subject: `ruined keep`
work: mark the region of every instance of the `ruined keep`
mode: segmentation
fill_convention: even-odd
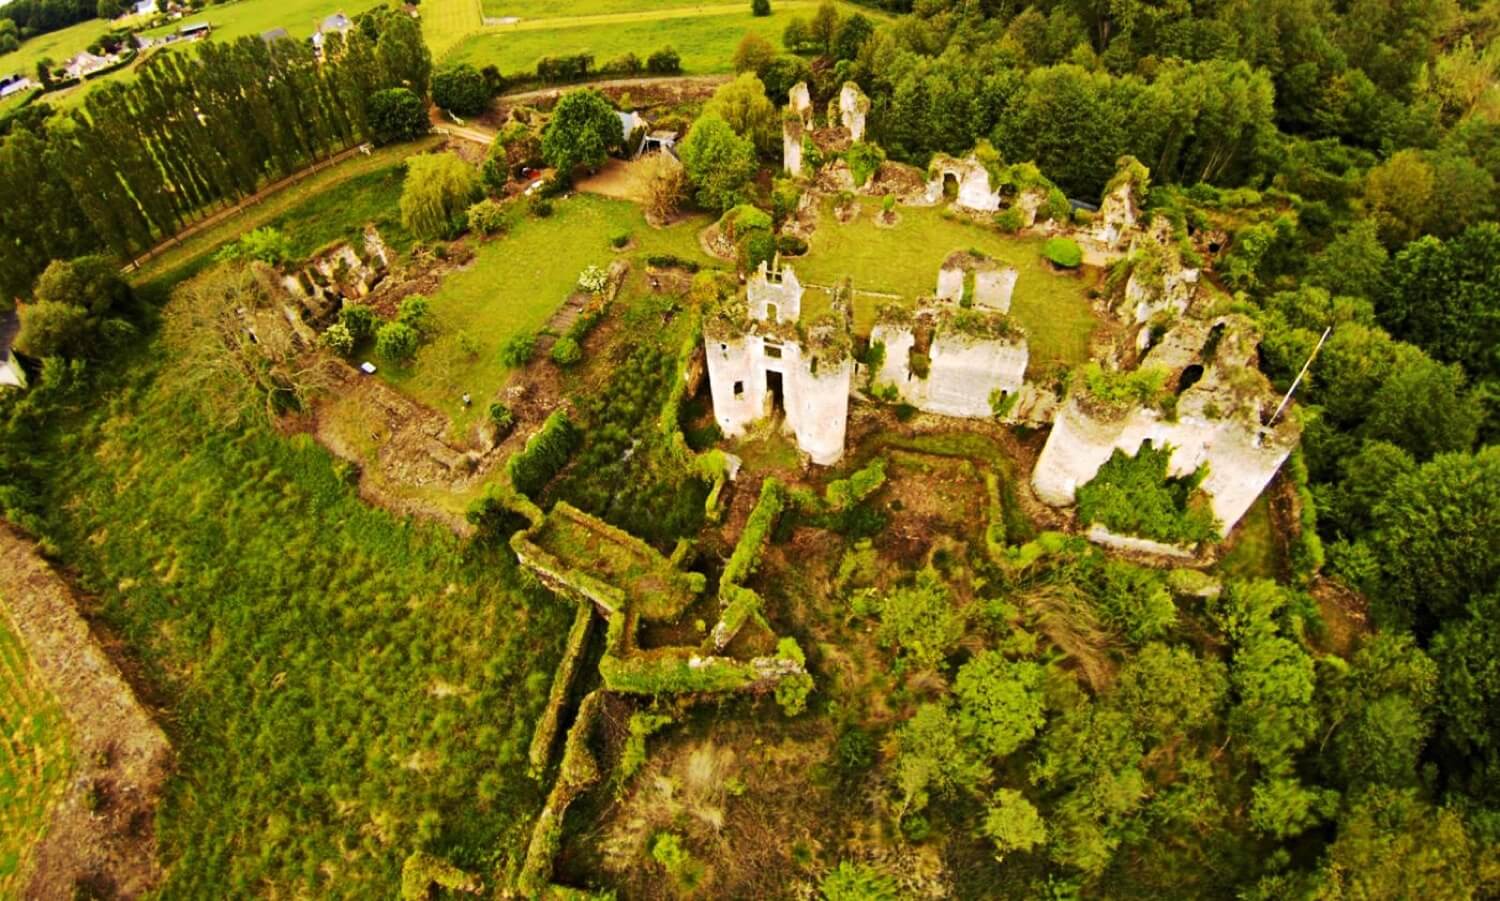
[[[1032,483],[1040,499],[1057,507],[1073,504],[1078,486],[1088,483],[1116,450],[1134,456],[1146,442],[1172,449],[1168,474],[1183,478],[1206,466],[1206,476],[1200,485],[1225,536],[1233,528],[1277,472],[1300,438],[1300,425],[1288,418],[1269,423],[1280,399],[1256,364],[1259,338],[1250,320],[1235,314],[1210,320],[1184,319],[1147,353],[1138,371],[1161,378],[1162,391],[1150,401],[1122,401],[1085,377],[1076,379],[1071,393],[1056,415],[1055,423],[1033,472]],[[1111,379],[1120,374],[1102,373],[1101,379]]]
[[[870,108],[870,101],[857,85],[851,81],[846,81],[841,89],[836,108],[837,120],[842,128],[847,129],[851,142],[859,142],[863,140],[866,124],[866,117]],[[831,113],[830,120],[835,118]]]
[[[847,299],[837,297],[832,311],[803,328],[799,326],[803,289],[790,265],[774,271],[764,261],[748,281],[743,299],[735,297],[721,303],[705,320],[704,335],[708,376],[716,421],[727,437],[741,436],[752,423],[772,416],[778,407],[785,413],[785,425],[795,436],[799,447],[821,466],[837,462],[843,455],[850,389],[854,368]]]
[[[1153,219],[1149,229],[1133,238],[1129,255],[1131,268],[1124,292],[1124,305],[1120,310],[1122,320],[1135,325],[1145,324],[1159,315],[1179,316],[1187,311],[1194,301],[1200,279],[1200,269],[1184,266],[1181,251],[1173,240],[1171,223],[1164,217],[1159,216]],[[1140,349],[1144,349],[1149,333],[1142,329]]]
[[[1022,390],[1029,352],[1024,334],[999,311],[966,309],[952,303],[938,302],[921,306],[914,313],[893,305],[883,308],[872,331],[870,342],[883,348],[878,367],[871,375],[872,388],[877,391],[893,389],[902,400],[925,412],[964,418],[988,418],[994,415],[994,401]]]
[[[870,101],[854,81],[844,82],[838,97],[828,105],[826,128],[817,128],[809,90],[805,82],[799,82],[790,89],[788,106],[783,112],[783,161],[785,171],[795,178],[804,174],[805,142],[809,142],[821,152],[841,153],[864,138]]]

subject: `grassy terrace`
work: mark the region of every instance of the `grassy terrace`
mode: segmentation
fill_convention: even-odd
[[[409,367],[381,366],[383,376],[416,399],[449,415],[460,429],[468,428],[483,413],[480,402],[465,410],[460,399],[464,392],[484,401],[498,392],[508,375],[499,359],[499,350],[512,335],[539,331],[575,289],[578,274],[590,264],[607,267],[616,256],[609,239],[616,230],[628,230],[635,238],[635,255],[670,253],[708,263],[697,242],[698,231],[707,224],[706,218],[692,217],[663,230],[648,227],[639,208],[628,202],[581,194],[556,202],[552,217],[516,216],[508,234],[478,245],[476,259],[466,267],[448,275],[429,298],[438,333]],[[464,336],[472,340],[473,354],[464,350]],[[632,284],[628,284],[621,298],[628,302]]]
[[[687,576],[648,545],[564,504],[558,504],[546,517],[541,527],[530,537],[534,544],[568,566],[622,590],[630,607],[649,620],[672,620],[695,601],[698,595]]]
[[[12,633],[4,616],[0,616],[0,898],[21,898],[20,872],[27,852],[45,828],[48,806],[63,787],[71,765],[65,720],[55,699],[38,681],[16,636]]]
[[[775,4],[773,16],[753,17],[748,3],[688,5],[669,0],[641,10],[640,5],[626,5],[623,0],[596,0],[564,8],[559,1],[535,0],[516,8],[535,8],[542,17],[566,10],[568,18],[530,18],[523,12],[499,12],[493,4],[486,7],[486,16],[519,15],[524,19],[513,25],[484,27],[456,42],[444,57],[445,61],[497,66],[508,75],[531,72],[541,57],[587,52],[593,54],[597,65],[631,52],[643,59],[657,49],[670,45],[680,54],[683,71],[689,74],[718,74],[732,71],[733,50],[747,32],[755,32],[779,47],[782,33],[793,15],[809,17],[818,5],[812,0],[784,0]],[[876,11],[840,4],[844,16],[858,11],[870,19],[884,18]]]
[[[1094,326],[1085,277],[1054,274],[1040,256],[1043,239],[1010,236],[960,220],[944,218],[941,208],[901,208],[901,220],[895,228],[879,228],[873,224],[880,202],[866,198],[861,216],[845,226],[832,215],[832,200],[826,201],[807,256],[792,263],[803,282],[831,286],[850,275],[856,290],[899,295],[909,304],[934,291],[940,263],[953,251],[974,248],[1020,270],[1010,314],[1027,330],[1033,366],[1056,362],[1074,365],[1088,360],[1088,340]],[[855,293],[855,330],[867,334],[879,305],[891,299]],[[803,316],[814,316],[826,309],[827,293],[809,290]]]

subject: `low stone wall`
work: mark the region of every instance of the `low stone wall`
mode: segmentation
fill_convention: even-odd
[[[1197,557],[1192,550],[1179,546],[1139,537],[1120,535],[1109,530],[1103,526],[1094,524],[1085,535],[1091,542],[1108,548],[1135,553],[1140,553],[1191,561]]]

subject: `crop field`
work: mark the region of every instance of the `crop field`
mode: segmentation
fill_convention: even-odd
[[[507,558],[483,551],[462,553],[454,535],[365,506],[335,461],[306,438],[288,440],[257,424],[231,431],[206,423],[157,344],[152,343],[110,406],[97,406],[65,430],[78,458],[52,481],[58,513],[50,529],[85,587],[99,593],[103,615],[173,707],[181,770],[163,800],[156,828],[169,874],[160,891],[167,897],[393,897],[404,857],[421,847],[477,870],[499,870],[523,841],[522,825],[540,802],[537,785],[524,776],[524,752],[570,617],[562,606],[523,591]]]
[[[48,807],[63,787],[72,765],[65,720],[55,699],[38,680],[23,649],[4,617],[0,614],[0,898],[20,897],[19,872],[31,846],[45,829]]]
[[[477,398],[488,398],[498,391],[509,373],[498,358],[500,348],[512,335],[538,331],[575,288],[579,273],[588,265],[608,266],[616,256],[608,240],[615,231],[624,229],[634,235],[638,254],[669,253],[708,262],[698,247],[697,236],[707,219],[692,217],[666,229],[650,229],[635,204],[588,195],[578,195],[556,203],[553,215],[547,218],[518,218],[508,234],[478,246],[476,259],[469,266],[448,276],[430,300],[439,335],[420,351],[411,367],[382,366],[384,376],[416,399],[449,415],[462,430],[482,411],[462,407],[461,396],[465,391]],[[472,340],[471,352],[465,351],[463,336]]]
[[[627,7],[625,11],[523,21],[507,26],[488,26],[461,39],[443,58],[449,62],[467,62],[477,66],[496,65],[506,75],[533,71],[539,58],[587,52],[595,56],[596,65],[631,52],[643,59],[652,52],[670,45],[680,54],[683,71],[688,74],[718,74],[732,71],[732,52],[746,33],[754,32],[779,47],[783,30],[794,15],[810,16],[817,6],[810,0],[793,0],[776,4],[770,17],[754,17],[745,4],[650,8]],[[881,18],[870,10],[840,5],[845,16],[857,10],[870,19]],[[602,0],[612,10],[615,0]]]
[[[850,275],[856,290],[900,295],[909,303],[934,291],[940,263],[953,251],[974,248],[1021,271],[1013,296],[1011,316],[1026,329],[1033,365],[1056,362],[1072,365],[1088,360],[1088,339],[1096,324],[1087,295],[1088,277],[1053,273],[1040,256],[1041,238],[1010,236],[957,219],[945,218],[939,208],[900,207],[901,221],[892,229],[873,225],[879,202],[866,199],[860,216],[844,225],[832,215],[831,200],[826,202],[807,256],[791,262],[803,282],[831,287]],[[857,330],[868,331],[878,306],[889,299],[856,293],[855,316]],[[816,314],[818,301],[826,303],[825,296],[813,299],[804,314]]]

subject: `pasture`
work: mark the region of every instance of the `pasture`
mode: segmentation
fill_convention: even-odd
[[[285,28],[292,37],[302,39],[310,37],[324,18],[339,12],[351,17],[383,4],[384,0],[235,0],[228,3],[209,6],[170,25],[143,32],[154,37],[171,33],[186,25],[205,21],[214,25],[213,39],[227,41],[247,36],[256,36],[276,28]]]
[[[616,9],[616,0],[596,0],[584,6],[585,14],[566,17],[523,20],[512,25],[488,26],[470,33],[443,55],[443,62],[467,62],[479,67],[495,64],[507,77],[533,72],[539,58],[588,52],[594,55],[596,65],[631,52],[644,60],[650,53],[669,45],[679,53],[684,74],[717,74],[731,72],[733,51],[746,33],[754,32],[779,47],[782,33],[793,16],[810,16],[818,5],[812,0],[789,0],[775,4],[773,16],[753,17],[746,3],[681,6],[665,4],[660,8],[642,9],[625,6],[624,11],[606,12],[594,10]],[[841,14],[848,15],[856,11],[874,20],[882,17],[869,9],[840,4]]]
[[[21,872],[33,844],[45,830],[50,805],[64,787],[72,763],[66,723],[56,699],[41,683],[4,615],[0,615],[0,898],[22,897]]]

